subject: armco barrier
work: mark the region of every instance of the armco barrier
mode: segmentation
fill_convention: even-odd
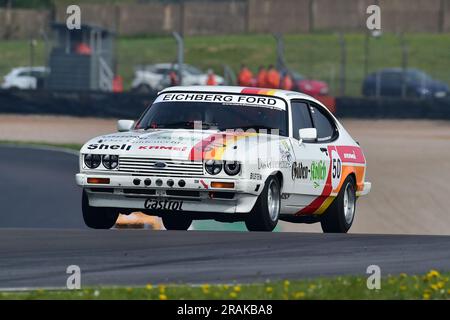
[[[435,119],[450,120],[450,98],[440,99],[410,99],[388,98],[379,99],[373,98],[359,98],[341,97],[336,99],[336,116],[339,118],[352,118],[375,119]]]
[[[13,91],[5,90],[0,90],[0,113],[25,114],[41,114],[64,115],[84,117],[123,118],[127,118],[136,119],[154,99],[157,94],[144,95],[129,93],[78,92],[35,90],[17,90]]]
[[[0,113],[21,114],[43,114],[64,115],[84,117],[121,118],[136,119],[154,99],[157,94],[145,95],[130,93],[77,92],[35,90],[17,90],[13,91],[5,90],[0,90]],[[381,99],[363,98],[337,97],[336,102],[336,109],[335,113],[338,118],[391,119],[435,119],[450,120],[450,98],[442,99],[401,99],[385,98]]]

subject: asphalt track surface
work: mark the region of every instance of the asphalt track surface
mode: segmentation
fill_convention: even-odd
[[[262,281],[269,279],[290,279],[349,274],[365,274],[367,267],[373,264],[380,266],[383,275],[399,273],[423,273],[432,268],[440,270],[450,270],[450,236],[376,235],[357,234],[341,235],[285,232],[281,233],[215,232],[198,231],[180,232],[137,230],[115,230],[97,231],[85,229],[81,220],[80,205],[80,191],[74,184],[74,174],[77,170],[77,156],[61,152],[12,147],[0,147],[0,160],[1,176],[0,191],[2,207],[0,217],[0,279],[0,288],[64,287],[67,279],[66,268],[70,265],[79,265],[82,273],[82,285],[144,285],[148,283],[222,283]]]

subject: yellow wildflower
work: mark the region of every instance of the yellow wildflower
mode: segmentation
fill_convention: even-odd
[[[273,292],[273,288],[271,287],[266,287],[266,292],[268,293],[272,293]]]
[[[153,288],[154,287],[150,284],[147,284],[146,287],[147,290],[152,290]]]
[[[232,292],[229,294],[231,298],[236,298],[237,296],[236,292]]]
[[[305,297],[305,293],[303,292],[297,292],[294,294],[294,298],[297,299],[301,299]]]
[[[429,279],[435,277],[439,277],[440,275],[440,273],[436,270],[433,269],[429,271],[427,275],[427,276]]]
[[[240,292],[241,290],[241,288],[238,284],[237,286],[233,286],[235,287],[233,288],[235,292]]]
[[[167,300],[168,299],[167,295],[163,294],[160,294],[159,297],[160,300]]]

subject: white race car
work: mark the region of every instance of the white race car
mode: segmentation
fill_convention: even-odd
[[[84,220],[88,227],[104,229],[111,228],[115,223],[119,213],[126,214],[137,211],[150,215],[160,216],[166,229],[187,230],[195,219],[213,219],[224,222],[244,221],[248,229],[254,231],[272,231],[280,220],[302,223],[320,222],[324,232],[347,232],[353,223],[357,198],[370,192],[371,184],[365,181],[366,161],[359,145],[328,110],[321,103],[307,95],[288,91],[242,87],[207,86],[203,87],[171,87],[159,93],[156,99],[136,123],[131,120],[118,120],[118,133],[101,136],[88,141],[80,150],[80,173],[76,175],[77,184],[83,188],[82,207]]]

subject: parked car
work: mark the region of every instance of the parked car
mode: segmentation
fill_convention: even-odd
[[[314,97],[320,96],[324,96],[329,94],[329,87],[327,83],[322,81],[316,80],[308,79],[300,73],[293,71],[295,72],[291,72],[294,82],[294,90],[307,94]]]
[[[143,93],[146,93],[154,91],[158,91],[170,86],[170,80],[169,73],[173,70],[178,71],[178,64],[163,63],[145,66],[138,68],[135,72],[135,76],[132,83],[132,90]],[[206,85],[208,75],[197,68],[187,64],[183,65],[182,81],[181,85]],[[220,76],[216,75],[216,81],[218,85],[222,85],[224,83],[224,79]]]
[[[11,70],[4,78],[1,88],[6,89],[35,89],[42,88],[45,79],[48,74],[49,69],[43,66],[38,66],[34,67],[18,67]]]
[[[192,87],[173,87],[163,90],[136,123],[132,120],[118,120],[118,133],[99,136],[88,141],[80,150],[80,173],[76,174],[76,182],[82,189],[82,214],[87,227],[99,229],[108,229],[115,225],[119,213],[128,214],[137,211],[154,216],[160,216],[167,230],[187,230],[195,219],[213,219],[224,222],[244,221],[249,231],[272,231],[280,220],[298,223],[320,223],[324,232],[346,233],[354,221],[357,199],[370,192],[371,184],[366,179],[366,162],[362,149],[332,114],[317,100],[304,94],[284,90],[220,86],[196,86]]]
[[[409,97],[430,98],[434,97],[439,98],[445,97],[449,95],[449,86],[444,82],[436,80],[424,72],[416,69],[406,69],[404,73],[402,68],[387,68],[373,73],[367,76],[363,83],[362,90],[362,95],[369,97],[373,96],[392,97],[402,97],[404,92],[405,96]]]

